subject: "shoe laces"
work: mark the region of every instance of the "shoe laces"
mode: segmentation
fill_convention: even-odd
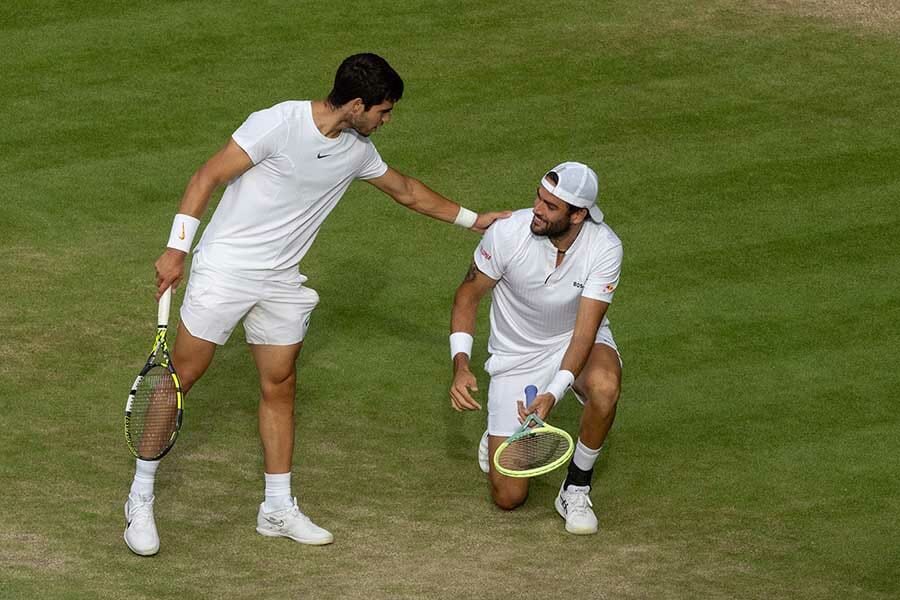
[[[148,500],[142,496],[136,498],[132,496],[129,500],[129,516],[132,525],[144,526],[151,522],[153,518],[153,511],[152,513],[153,502],[152,498]]]
[[[297,518],[311,523],[311,519],[300,510],[298,505],[295,500],[293,505],[287,509],[287,511],[285,514],[286,517]]]
[[[586,513],[592,506],[592,502],[587,491],[576,490],[578,491],[566,491],[567,511],[571,513]]]

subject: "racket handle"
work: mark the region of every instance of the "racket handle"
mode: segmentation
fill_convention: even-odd
[[[167,327],[171,303],[172,290],[171,285],[162,295],[158,303],[158,318],[157,322],[159,327]]]
[[[533,385],[529,385],[524,388],[525,398],[525,406],[528,407],[535,398],[537,394],[537,387]]]

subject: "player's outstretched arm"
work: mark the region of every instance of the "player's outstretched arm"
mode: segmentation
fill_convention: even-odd
[[[405,175],[389,167],[384,175],[367,181],[402,205],[421,214],[446,222],[457,224],[482,234],[497,218],[505,218],[511,215],[511,211],[500,211],[477,214],[464,208],[429,188],[419,180]]]
[[[472,342],[476,327],[477,313],[481,298],[494,287],[496,281],[481,273],[473,261],[464,280],[457,289],[451,315],[451,353],[454,369],[453,381],[450,388],[451,405],[456,411],[477,410],[482,408],[470,393],[478,391],[477,381],[469,368]]]
[[[168,287],[178,285],[184,275],[184,261],[201,218],[205,212],[214,191],[223,184],[241,175],[253,165],[252,161],[246,153],[232,138],[227,144],[194,173],[185,190],[173,226],[168,246],[155,263],[157,291],[156,296],[157,301]]]
[[[504,219],[509,217],[513,213],[510,211],[493,211],[479,214],[476,219],[475,225],[470,228],[472,230],[479,233],[483,233],[498,219]]]

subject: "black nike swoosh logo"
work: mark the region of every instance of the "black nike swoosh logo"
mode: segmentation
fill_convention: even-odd
[[[317,153],[317,158],[320,159],[330,156],[332,155],[330,154],[325,154]]]

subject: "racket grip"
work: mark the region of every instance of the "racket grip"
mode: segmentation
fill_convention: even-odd
[[[537,387],[533,385],[529,385],[524,388],[525,398],[525,406],[528,407],[535,398],[537,394]]]
[[[157,322],[159,327],[167,327],[171,303],[172,287],[170,286],[162,295],[158,303],[158,318]]]

